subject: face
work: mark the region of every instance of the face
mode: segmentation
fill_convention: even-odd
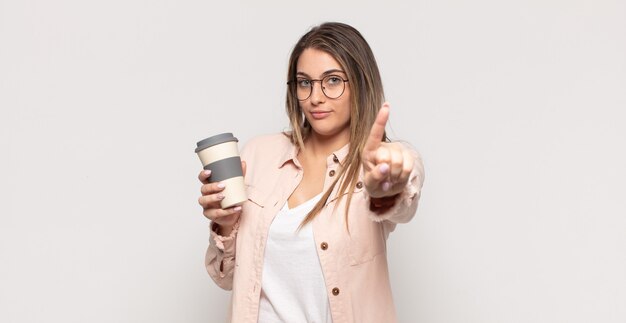
[[[309,97],[305,100],[299,101],[300,107],[311,126],[314,134],[323,137],[330,137],[339,136],[349,140],[350,126],[350,91],[349,82],[345,82],[345,88],[342,94],[336,98],[330,98],[326,96],[322,90],[322,86],[326,87],[325,92],[331,96],[335,93],[336,88],[332,88],[340,79],[347,80],[347,75],[338,62],[329,54],[323,51],[311,48],[304,50],[298,60],[296,69],[297,73],[296,77],[300,85],[296,86],[307,85],[312,86],[312,91]],[[308,82],[305,80],[321,80],[325,79],[325,84],[316,81],[312,82]]]

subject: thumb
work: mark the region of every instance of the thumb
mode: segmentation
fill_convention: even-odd
[[[243,175],[245,178],[246,172],[247,165],[246,162],[242,160],[241,163]]]

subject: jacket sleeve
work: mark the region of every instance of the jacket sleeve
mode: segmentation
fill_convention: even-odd
[[[233,278],[235,263],[235,253],[236,239],[238,230],[239,222],[236,223],[229,236],[225,237],[220,235],[216,232],[217,225],[212,222],[210,226],[210,240],[205,259],[205,264],[207,271],[216,284],[221,288],[227,290],[232,290]]]
[[[423,185],[424,175],[424,168],[422,159],[417,151],[405,144],[404,145],[411,153],[414,159],[413,169],[410,174],[407,184],[398,197],[394,205],[384,212],[380,214],[373,212],[367,212],[370,219],[376,222],[388,221],[392,223],[405,223],[411,220],[415,214],[417,209],[419,199],[421,195],[421,189]],[[366,196],[366,201],[369,206],[370,203],[370,197],[366,190],[362,190]]]

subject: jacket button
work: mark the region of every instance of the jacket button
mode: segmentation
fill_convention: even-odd
[[[333,155],[333,160],[335,163],[339,163],[339,160],[337,156],[335,155]]]
[[[335,170],[331,170],[329,173],[329,176],[332,177],[335,175]]]
[[[359,182],[357,182],[356,186],[359,190],[360,189],[363,187],[363,184],[360,180]]]
[[[332,294],[335,296],[337,296],[339,293],[340,292],[338,288],[336,288],[336,287],[332,289]]]
[[[328,244],[326,242],[322,242],[320,246],[322,250],[327,250],[328,248]]]

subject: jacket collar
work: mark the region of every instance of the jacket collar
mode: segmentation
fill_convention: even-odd
[[[288,145],[286,145],[279,161],[278,168],[282,168],[287,162],[292,161],[298,168],[302,167],[297,159],[297,155],[299,150],[297,146],[289,141]],[[327,157],[327,166],[331,166],[338,163],[335,162],[335,157],[339,162],[343,162],[349,151],[349,142],[341,148],[335,151]]]

